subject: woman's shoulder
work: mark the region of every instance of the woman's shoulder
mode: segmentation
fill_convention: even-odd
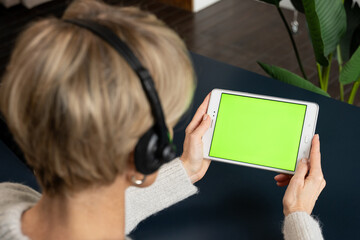
[[[3,239],[28,239],[22,234],[21,229],[21,217],[24,211],[25,211],[34,205],[40,200],[41,194],[34,190],[24,185],[16,183],[7,183],[0,183],[0,237]]]
[[[6,206],[16,205],[20,203],[35,203],[40,199],[41,195],[40,193],[27,186],[18,183],[4,182],[5,183],[0,183],[0,213],[2,209],[2,208]]]

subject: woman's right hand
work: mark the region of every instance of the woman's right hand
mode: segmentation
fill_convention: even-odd
[[[185,139],[183,147],[183,153],[180,159],[182,160],[184,167],[188,174],[190,178],[192,183],[199,181],[206,173],[211,161],[203,158],[203,145],[202,138],[203,136],[210,126],[211,120],[207,114],[207,110],[211,94],[210,92],[199,107],[191,121],[185,131],[186,133]]]
[[[320,147],[319,136],[317,133],[313,138],[310,156],[310,160],[303,159],[299,162],[294,176],[290,177],[284,174],[280,174],[275,177],[278,186],[283,186],[289,184],[285,193],[283,200],[283,207],[284,215],[286,216],[294,212],[306,212],[310,215],[320,194],[324,188],[326,184],[326,182],[323,176],[321,165],[321,160]]]

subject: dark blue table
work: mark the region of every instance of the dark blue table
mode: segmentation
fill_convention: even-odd
[[[328,185],[320,196],[313,212],[322,222],[325,239],[360,239],[360,233],[357,228],[360,224],[360,192],[358,188],[360,181],[360,175],[357,171],[360,167],[359,151],[360,147],[360,109],[356,107],[300,89],[248,71],[193,54],[193,59],[198,78],[198,85],[192,110],[188,117],[181,121],[175,130],[175,141],[180,155],[184,136],[184,129],[204,97],[214,88],[221,88],[275,96],[317,102],[320,107],[318,123],[316,132],[320,134],[323,170]],[[272,172],[216,162],[212,162],[209,170],[204,179],[196,185],[200,188],[200,193],[144,221],[131,236],[135,239],[177,240],[214,239],[282,239],[281,224],[283,220],[282,209],[282,199],[285,188],[277,187],[273,178],[276,174]],[[0,181],[12,180],[22,182],[36,188],[33,176],[5,146],[0,142]]]

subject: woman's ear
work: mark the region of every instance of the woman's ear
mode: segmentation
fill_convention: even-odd
[[[132,151],[129,155],[124,173],[126,178],[126,182],[128,186],[133,186],[132,179],[135,175],[136,177],[136,169],[134,161],[134,151]]]
[[[130,153],[129,157],[124,174],[125,174],[126,179],[126,183],[128,187],[133,186],[143,188],[143,187],[147,187],[151,185],[155,182],[157,175],[157,171],[154,173],[149,175],[145,175],[137,171],[135,165],[134,155],[134,151]]]

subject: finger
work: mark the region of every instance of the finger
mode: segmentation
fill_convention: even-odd
[[[200,138],[203,136],[210,126],[211,120],[210,116],[207,114],[205,114],[202,119],[202,121],[198,127],[193,131],[193,135],[194,135]]]
[[[203,102],[199,107],[196,112],[193,118],[187,128],[188,133],[189,132],[193,132],[196,128],[201,122],[203,117],[207,110],[210,98],[211,93],[209,93],[206,97]]]
[[[307,174],[309,169],[308,164],[308,163],[307,159],[301,159],[298,163],[295,173],[293,177],[294,178],[301,179],[305,179],[305,177]]]
[[[278,182],[277,181],[277,186],[282,187],[289,185],[290,181],[290,178],[288,181]]]
[[[284,186],[288,185],[290,181],[293,176],[294,175],[284,174],[278,174],[278,175],[274,177],[275,181],[276,181],[278,186]]]
[[[285,174],[279,174],[275,176],[274,178],[277,182],[286,181],[284,180],[289,180],[292,176],[293,175]]]
[[[211,94],[210,92],[206,97],[203,102],[199,107],[196,112],[193,118],[189,124],[186,130],[187,133],[189,133],[193,132],[196,128],[201,122],[203,117],[207,110]]]
[[[312,141],[312,145],[310,155],[310,174],[313,175],[317,175],[322,174],[321,163],[320,143],[318,133],[316,136],[315,134]]]

